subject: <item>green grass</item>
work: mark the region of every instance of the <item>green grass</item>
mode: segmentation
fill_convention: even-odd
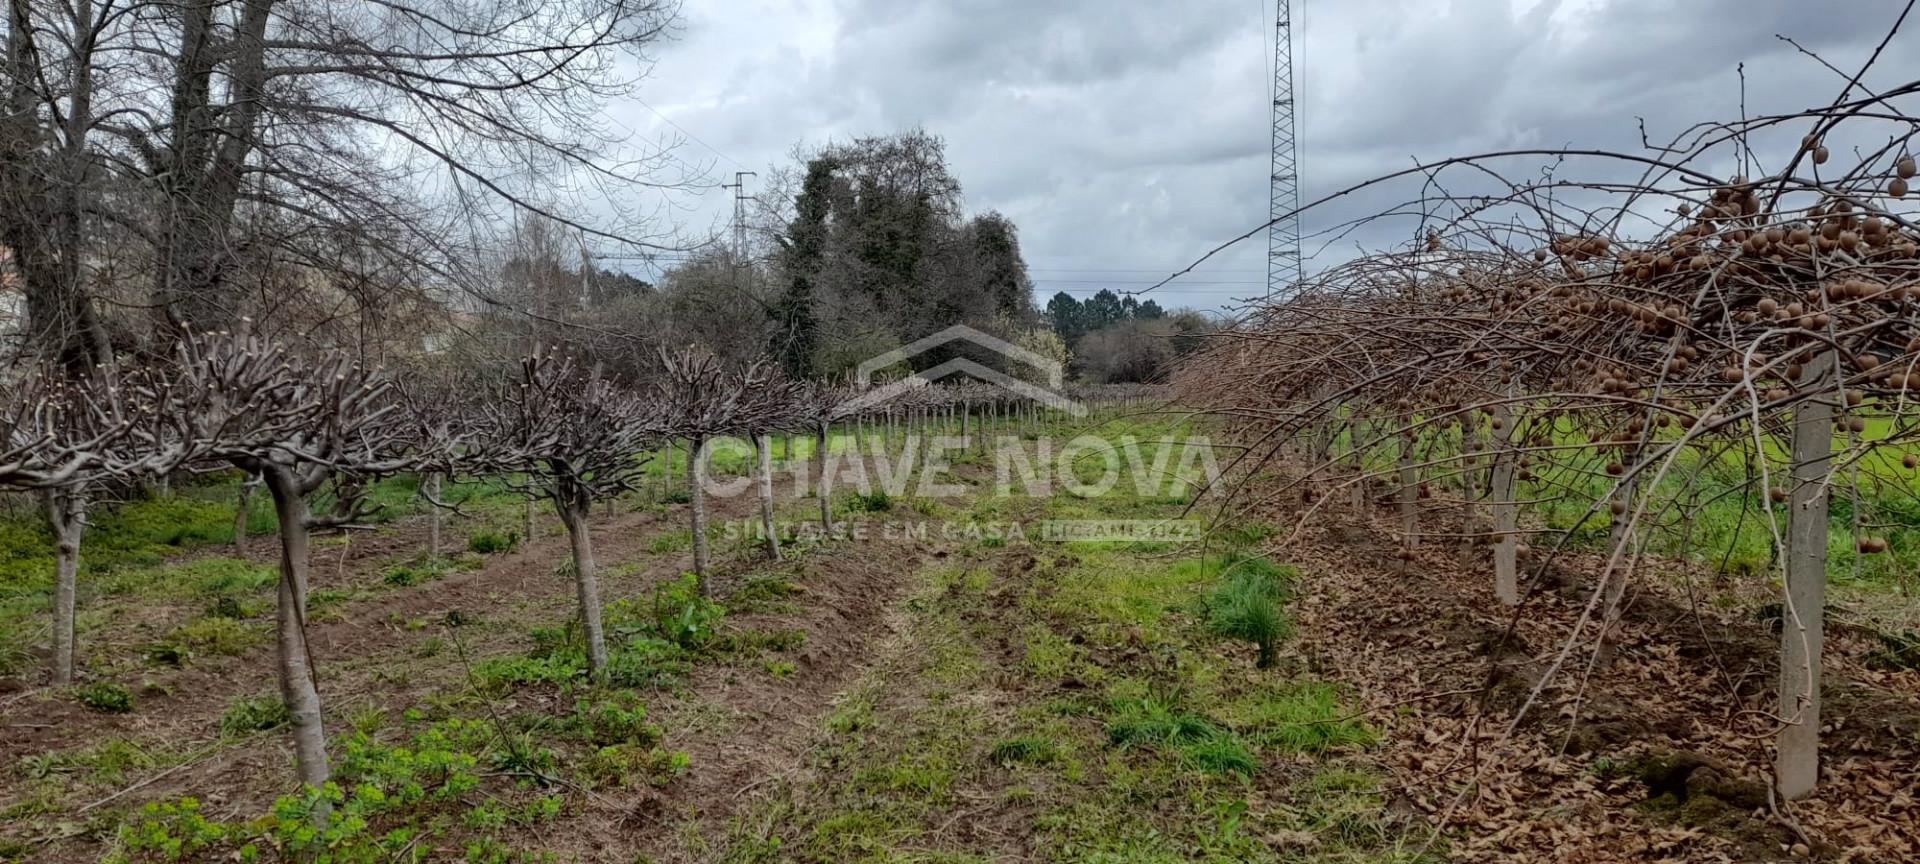
[[[1757,451],[1744,431],[1731,446],[1723,439],[1679,453],[1656,487],[1642,494],[1654,503],[1642,518],[1647,551],[1656,555],[1705,563],[1736,575],[1762,573],[1778,567],[1769,521],[1785,536],[1786,506],[1772,503],[1760,481],[1762,464],[1776,489],[1788,486],[1788,462],[1781,438],[1764,435]],[[1914,573],[1920,573],[1920,472],[1904,468],[1901,460],[1914,449],[1904,445],[1878,448],[1836,473],[1829,517],[1828,573],[1832,582],[1881,590],[1916,586]],[[1591,434],[1558,417],[1547,437],[1559,451],[1534,455],[1533,479],[1521,482],[1516,492],[1534,520],[1560,535],[1540,541],[1548,545],[1562,537],[1576,550],[1604,549],[1611,519],[1604,500],[1614,485],[1603,466],[1617,457],[1588,450]],[[1424,461],[1447,460],[1432,473],[1458,474],[1458,434],[1423,433],[1416,451]],[[1855,511],[1861,522],[1860,534],[1887,538],[1890,548],[1886,554],[1860,554],[1856,547]],[[1891,430],[1891,418],[1869,414],[1863,441],[1883,440]],[[1368,455],[1368,470],[1382,472],[1391,469],[1394,447],[1378,447]],[[1851,458],[1844,434],[1835,434],[1836,465]],[[1656,440],[1673,440],[1670,430]]]
[[[214,615],[191,620],[175,628],[169,637],[170,641],[186,646],[196,653],[223,656],[240,656],[267,639],[267,633],[260,627],[229,617]]]
[[[1290,757],[1342,759],[1362,754],[1375,738],[1334,685],[1253,667],[1217,650],[1207,611],[1235,592],[1257,595],[1280,607],[1295,576],[1288,567],[1245,551],[1271,534],[1270,525],[1228,525],[1184,558],[1123,543],[1032,544],[1032,552],[956,539],[957,551],[916,573],[899,646],[883,654],[825,718],[828,741],[803,787],[778,790],[727,826],[683,826],[703,858],[721,861],[974,861],[994,858],[945,827],[977,809],[996,812],[1000,830],[1019,833],[1023,853],[1038,860],[1093,862],[1406,861],[1381,799],[1365,790],[1291,792],[1270,765]],[[972,502],[968,514],[1002,519],[1087,516],[1130,518],[1165,514],[1178,503],[1126,493],[1117,500],[999,498]],[[1280,848],[1267,839],[1276,835],[1311,837],[1307,848]],[[995,557],[1019,554],[1038,559],[1016,569],[993,565]],[[1251,804],[1256,777],[1266,801]]]
[[[1260,684],[1226,698],[1216,709],[1222,723],[1257,745],[1286,752],[1320,753],[1334,749],[1364,747],[1376,741],[1376,735],[1364,721],[1354,716],[1343,700],[1340,686],[1322,682],[1287,682],[1262,679]]]
[[[1225,557],[1219,566],[1224,576],[1205,601],[1208,628],[1217,636],[1251,642],[1258,648],[1257,667],[1264,669],[1274,666],[1278,644],[1289,633],[1290,625],[1282,608],[1298,575],[1289,568],[1283,568],[1262,556],[1235,553]]]

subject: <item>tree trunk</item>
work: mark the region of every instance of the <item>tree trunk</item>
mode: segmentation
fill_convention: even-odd
[[[236,556],[244,556],[247,551],[250,519],[251,498],[257,486],[263,479],[255,475],[250,475],[243,480],[238,492],[233,527],[233,548]]]
[[[1807,797],[1817,784],[1819,760],[1820,694],[1829,498],[1827,485],[1830,470],[1834,409],[1829,392],[1834,356],[1829,351],[1806,366],[1800,384],[1815,391],[1814,397],[1798,403],[1792,422],[1792,486],[1789,501],[1785,607],[1783,617],[1779,714],[1787,722],[1778,735],[1775,783],[1781,795],[1790,800]]]
[[[823,422],[816,427],[816,460],[818,464],[818,477],[816,483],[816,494],[818,498],[822,523],[823,538],[832,531],[831,504],[831,481],[827,459],[829,448],[829,428],[827,423]]]
[[[438,503],[442,492],[441,475],[437,472],[429,474],[427,478],[429,500],[428,555],[430,559],[438,559],[442,554],[442,515]]]
[[[594,560],[588,523],[591,500],[562,494],[556,496],[554,503],[556,512],[561,519],[569,537],[575,573],[576,590],[583,632],[586,639],[590,676],[596,683],[605,679],[608,655],[605,641],[601,606],[598,593],[596,566]]]
[[[536,498],[532,492],[528,492],[525,500],[524,513],[524,531],[525,539],[521,548],[522,554],[531,554],[531,550],[535,537],[537,527],[536,516]]]
[[[277,594],[277,658],[282,699],[289,711],[295,747],[297,777],[304,785],[319,787],[329,779],[330,770],[326,751],[322,707],[306,633],[306,603],[310,562],[309,510],[298,480],[287,468],[272,466],[265,469],[266,483],[274,500],[282,548]]]
[[[774,503],[771,458],[771,437],[765,433],[756,436],[758,469],[757,484],[759,501],[765,535],[765,545],[769,559],[780,560],[780,547],[774,515]]]
[[[706,533],[707,520],[703,470],[701,465],[705,438],[697,436],[689,440],[687,475],[689,486],[693,557],[693,563],[701,595],[706,598],[711,596],[710,587],[707,576],[708,548]]]
[[[75,667],[75,626],[78,566],[80,546],[85,523],[86,497],[84,492],[76,489],[51,489],[44,493],[45,512],[56,539],[56,569],[52,669],[52,683],[56,686],[64,686],[73,682]]]
[[[183,9],[175,84],[171,96],[171,149],[161,188],[165,207],[157,266],[155,300],[172,327],[210,330],[237,314],[225,279],[232,255],[231,231],[242,190],[246,162],[258,140],[258,120],[266,102],[264,91],[268,77],[264,47],[276,0],[243,0],[236,27],[224,33],[214,20],[213,4],[186,4]],[[219,77],[227,105],[213,105],[214,78]]]

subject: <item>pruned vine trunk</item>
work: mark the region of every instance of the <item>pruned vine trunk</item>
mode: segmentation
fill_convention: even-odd
[[[232,545],[235,553],[242,556],[247,552],[249,531],[251,500],[254,491],[262,480],[257,476],[249,476],[241,484],[237,494],[236,511],[234,516]]]
[[[322,708],[306,631],[306,603],[310,562],[310,514],[300,482],[289,469],[269,466],[264,472],[268,489],[274,500],[282,548],[277,589],[276,634],[280,692],[291,719],[298,779],[305,785],[319,787],[329,779],[330,771],[325,744]]]
[[[707,572],[708,566],[708,547],[706,535],[707,518],[703,468],[705,441],[704,437],[695,437],[689,441],[687,475],[689,487],[690,512],[694,569],[702,596],[711,596]]]
[[[823,422],[816,426],[816,447],[815,460],[818,464],[818,476],[816,482],[816,494],[819,500],[819,504],[823,536],[832,531],[831,481],[829,465],[827,459],[829,444],[828,424]]]
[[[75,626],[77,599],[77,577],[80,547],[85,522],[86,494],[77,489],[49,489],[44,494],[45,511],[56,541],[56,553],[52,671],[52,683],[57,686],[69,685],[74,679],[76,649]]]
[[[439,505],[442,488],[441,475],[437,472],[429,474],[427,479],[429,500],[428,515],[428,558],[439,558],[442,554],[442,516]]]
[[[555,497],[555,511],[562,521],[569,538],[582,631],[586,642],[590,676],[596,682],[605,680],[608,658],[597,581],[597,570],[594,559],[588,522],[592,502],[584,496],[563,492]]]
[[[537,526],[536,507],[536,496],[530,492],[526,497],[524,504],[523,532],[525,540],[521,548],[523,554],[531,554],[531,547],[534,540]]]
[[[757,455],[757,472],[756,483],[763,526],[765,548],[769,559],[780,560],[780,547],[774,515],[774,505],[771,452],[771,437],[765,433],[755,436]]]

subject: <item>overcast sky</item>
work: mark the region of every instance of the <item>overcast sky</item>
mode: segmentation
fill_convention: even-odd
[[[1272,0],[686,0],[677,39],[661,47],[638,103],[612,105],[614,119],[645,137],[679,136],[679,157],[722,175],[788,164],[794,147],[922,126],[944,138],[969,210],[999,209],[1017,223],[1038,296],[1144,287],[1209,248],[1264,222],[1267,213],[1273,6]],[[1423,160],[1515,147],[1638,147],[1640,116],[1654,139],[1669,139],[1694,122],[1740,116],[1738,64],[1745,62],[1751,113],[1782,112],[1830,102],[1845,82],[1775,37],[1786,34],[1849,73],[1865,60],[1904,4],[1895,0],[1295,0],[1296,90],[1300,101],[1302,192],[1308,199]],[[1216,309],[1264,290],[1266,245],[1261,236],[1154,296],[1164,305]],[[1910,22],[1865,83],[1887,85],[1920,68],[1920,22]],[[1405,189],[1356,197],[1307,216],[1309,231],[1372,212],[1408,197]],[[694,199],[682,218],[703,231],[728,214],[731,193],[717,190]],[[1349,258],[1355,244],[1401,241],[1414,229],[1387,225],[1320,252],[1323,262]]]

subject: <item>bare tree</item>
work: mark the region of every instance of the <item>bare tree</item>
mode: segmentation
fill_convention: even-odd
[[[759,361],[730,371],[708,352],[692,348],[660,353],[664,371],[662,393],[672,415],[671,427],[689,439],[689,482],[695,570],[703,594],[712,596],[708,575],[709,556],[706,535],[707,520],[704,467],[707,444],[717,436],[738,435],[756,436],[764,430],[789,428],[799,422],[799,385],[785,378],[773,365]],[[771,515],[770,500],[763,512]]]
[[[358,300],[395,266],[406,266],[496,305],[465,241],[510,213],[545,214],[597,242],[644,249],[661,238],[633,190],[671,190],[685,180],[664,149],[635,146],[602,126],[600,106],[636,86],[648,46],[667,36],[677,11],[673,0],[238,0],[8,0],[0,107],[0,243],[12,248],[26,289],[34,342],[75,369],[113,359],[86,271],[108,257],[108,230],[140,247],[135,267],[153,295],[138,302],[166,327],[212,329],[265,306],[247,290],[291,271],[284,288],[324,288]],[[559,193],[593,204],[594,220],[562,216],[546,203]]]
[[[167,387],[156,409],[200,457],[225,460],[260,477],[273,499],[281,542],[276,616],[277,658],[281,694],[291,716],[299,780],[317,787],[329,778],[321,699],[306,630],[312,531],[351,525],[370,514],[359,497],[367,480],[408,470],[424,462],[414,430],[393,398],[390,379],[337,354],[308,358],[244,333],[211,335],[181,342],[174,361],[156,374]],[[310,500],[331,482],[339,502],[331,513],[313,513]]]
[[[0,389],[0,397],[7,405],[0,421],[0,487],[38,490],[55,543],[55,576],[51,679],[56,686],[71,683],[76,668],[75,614],[82,539],[92,498],[100,487],[113,484],[128,485],[164,475],[196,455],[195,445],[161,422],[153,409],[157,390],[150,385],[131,385],[103,370],[76,377],[51,364]]]
[[[519,376],[489,391],[484,403],[474,406],[471,461],[498,473],[523,472],[528,479],[526,488],[550,500],[567,531],[571,545],[574,578],[591,674],[598,680],[606,674],[607,656],[595,562],[588,521],[593,503],[637,488],[647,469],[643,454],[668,435],[667,418],[655,403],[617,386],[596,369],[584,368],[552,349],[523,358]]]

